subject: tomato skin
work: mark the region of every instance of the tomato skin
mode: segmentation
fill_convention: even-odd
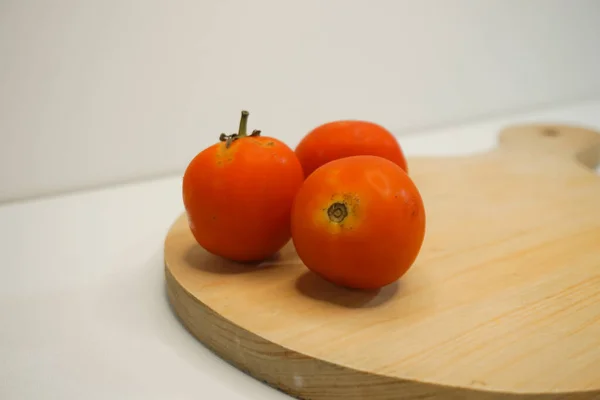
[[[272,137],[246,136],[233,141],[228,148],[225,142],[220,142],[205,149],[195,156],[184,173],[182,189],[184,206],[187,214],[190,228],[197,242],[210,253],[238,262],[252,262],[267,259],[281,249],[291,239],[290,216],[293,200],[304,179],[302,168],[292,149],[282,142]]]
[[[381,126],[372,122],[356,120],[342,120],[325,123],[315,128],[302,138],[295,151],[303,167],[306,178],[318,167],[336,159],[358,155],[373,155],[385,158],[395,163],[408,173],[407,162],[401,147],[396,138],[387,130]]]
[[[392,283],[406,273],[417,257],[424,239],[426,218],[423,200],[414,182],[397,164],[377,156],[353,156],[332,161],[315,170],[305,181],[295,199],[292,211],[292,239],[298,255],[308,269],[336,285],[359,289],[376,289]],[[344,209],[336,214],[335,204],[342,204]]]

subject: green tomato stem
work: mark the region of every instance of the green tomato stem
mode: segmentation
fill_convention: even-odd
[[[244,109],[241,113],[241,117],[237,136],[239,138],[247,136],[247,124],[249,116],[249,112],[245,110]]]
[[[223,133],[220,135],[219,140],[222,142],[226,142],[225,145],[226,148],[229,148],[234,141],[240,138],[247,137],[247,124],[249,115],[249,111],[243,110],[241,113],[241,118],[240,120],[238,132],[230,135]],[[254,137],[260,136],[261,130],[254,130],[249,136]]]

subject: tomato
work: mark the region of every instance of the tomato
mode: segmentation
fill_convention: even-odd
[[[318,167],[332,160],[355,155],[373,155],[385,158],[395,163],[408,173],[408,166],[402,149],[396,138],[387,130],[381,126],[372,122],[356,120],[343,120],[325,123],[310,131],[298,144],[295,151],[303,167],[305,176],[308,176]]]
[[[246,131],[248,112],[243,110],[238,133],[230,135],[221,134],[220,141],[197,154],[188,165],[184,174],[182,187],[183,201],[191,231],[198,244],[211,253],[237,262],[249,262],[265,260],[277,252],[291,239],[290,216],[293,200],[304,179],[302,167],[293,150],[280,140],[272,137],[260,136],[260,130],[248,135]]]
[[[376,289],[392,283],[407,272],[417,257],[424,239],[426,218],[423,200],[413,180],[396,164],[382,157],[362,155],[343,158],[329,162],[317,169],[307,178],[296,196],[292,210],[292,239],[298,255],[308,269],[336,285],[359,289]]]

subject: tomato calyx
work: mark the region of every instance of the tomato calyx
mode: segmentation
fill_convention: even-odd
[[[261,130],[253,130],[249,136],[247,133],[247,123],[249,116],[249,112],[245,110],[242,110],[241,115],[238,132],[237,133],[229,134],[221,133],[218,139],[222,142],[225,142],[225,147],[229,148],[234,141],[239,139],[243,137],[249,137],[247,136],[253,137],[260,136]]]
[[[327,210],[327,214],[331,222],[338,223],[343,222],[348,215],[348,210],[346,204],[342,202],[336,202],[331,205]]]

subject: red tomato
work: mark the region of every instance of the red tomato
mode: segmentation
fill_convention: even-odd
[[[203,248],[212,253],[234,261],[245,262],[264,260],[280,250],[291,239],[290,216],[293,200],[304,179],[302,168],[293,150],[276,138],[260,136],[260,131],[255,131],[250,135],[246,135],[247,112],[243,110],[238,134],[220,136],[221,141],[205,149],[195,156],[184,173],[182,192],[190,228],[196,240]]]
[[[425,234],[425,209],[420,193],[411,178],[395,163],[377,156],[353,156],[332,161],[315,170],[305,181],[297,195],[292,210],[292,239],[298,255],[307,268],[329,281],[341,286],[362,289],[375,289],[389,284],[403,276],[414,262],[420,250]]]
[[[303,167],[306,178],[318,167],[330,161],[345,157],[360,155],[373,155],[385,158],[399,165],[404,171],[408,172],[407,162],[400,145],[395,137],[387,130],[381,126],[372,122],[353,120],[327,122],[317,127],[307,134],[296,147],[295,151]]]

